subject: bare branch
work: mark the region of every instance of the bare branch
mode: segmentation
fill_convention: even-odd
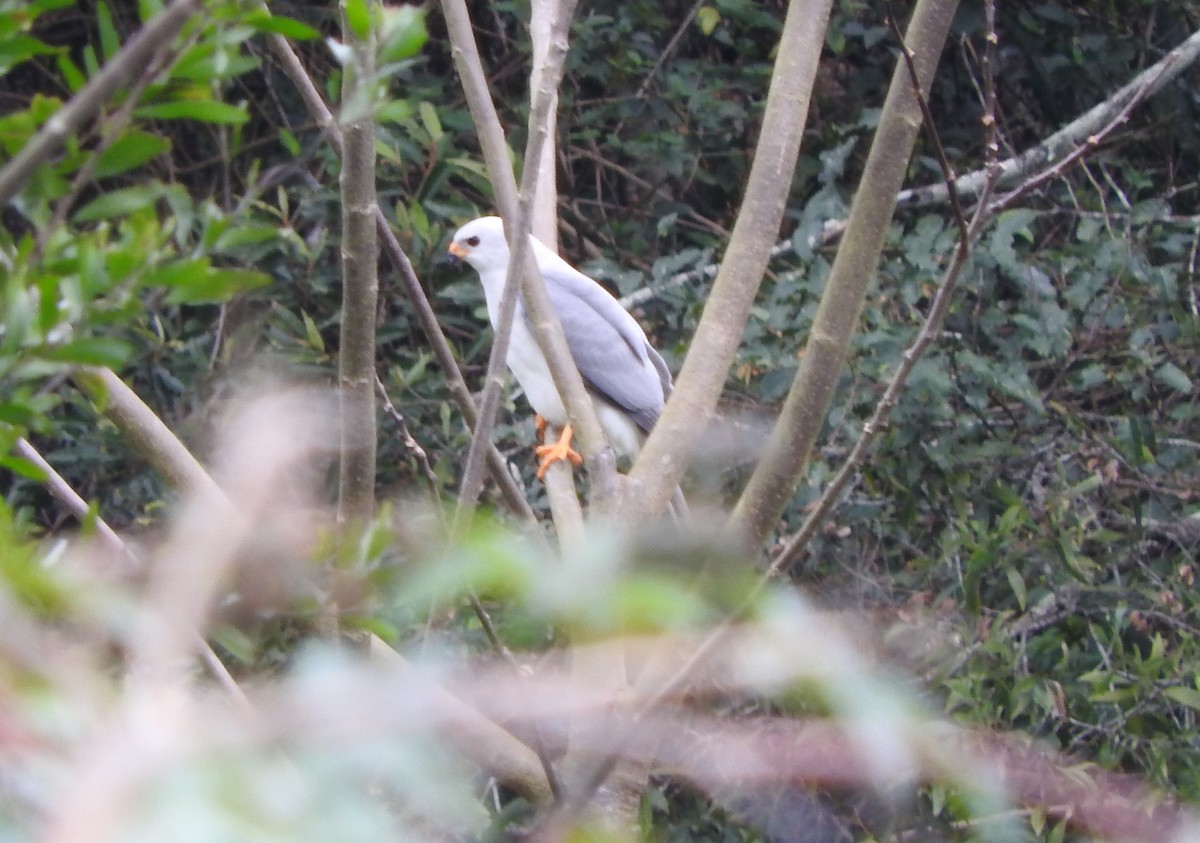
[[[848,225],[826,285],[800,366],[761,459],[731,516],[731,528],[751,546],[760,546],[772,529],[801,477],[832,398],[882,246],[921,123],[921,111],[903,59],[895,68],[876,132],[850,214]],[[928,91],[958,0],[918,0],[907,31],[906,44],[911,46],[921,90]]]
[[[623,513],[634,521],[662,511],[675,491],[717,404],[770,255],[789,196],[830,7],[830,0],[793,0],[789,4],[772,75],[766,107],[743,202],[727,251],[673,393],[630,473],[621,505]]]
[[[402,284],[440,368],[446,376],[449,388],[468,426],[473,429],[478,426],[479,418],[474,400],[434,311],[408,258],[382,212],[376,208],[376,224],[383,251],[399,274]],[[280,65],[300,94],[313,121],[319,126],[334,149],[341,155],[343,146],[341,132],[320,93],[287,39],[279,35],[269,34],[267,40]],[[488,445],[487,464],[493,479],[499,487],[506,503],[512,511],[524,517],[532,516],[523,490],[507,469],[507,463],[495,447]]]
[[[1057,161],[1112,121],[1114,116],[1126,110],[1131,102],[1140,101],[1155,94],[1200,58],[1200,31],[1197,31],[1153,65],[1142,72],[1107,99],[1093,107],[1045,140],[1022,153],[997,164],[1001,174],[999,186],[1011,185]],[[923,206],[945,201],[949,192],[945,183],[902,191],[897,200],[902,207]],[[977,195],[989,177],[985,168],[958,178],[954,184],[956,191],[965,196]]]

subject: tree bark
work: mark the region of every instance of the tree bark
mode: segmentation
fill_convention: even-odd
[[[373,514],[377,431],[375,405],[375,326],[378,303],[378,245],[375,222],[376,205],[373,96],[376,34],[373,27],[364,39],[357,38],[343,11],[343,35],[352,55],[344,67],[342,92],[344,121],[342,166],[339,179],[342,217],[341,235],[342,291],[338,381],[340,436],[339,491],[337,517],[339,525],[364,524]],[[374,13],[378,4],[367,4]]]

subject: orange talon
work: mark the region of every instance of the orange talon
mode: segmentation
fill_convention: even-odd
[[[545,418],[539,414],[535,414],[534,423],[535,421],[535,435],[536,441],[540,444],[544,443],[545,437],[545,431],[548,424]]]
[[[553,463],[558,461],[567,460],[573,465],[578,466],[582,464],[582,457],[571,448],[570,444],[573,437],[573,431],[570,425],[566,425],[562,430],[558,441],[549,445],[541,445],[535,448],[536,455],[540,458],[539,467],[536,475],[539,480],[543,479],[546,472]]]

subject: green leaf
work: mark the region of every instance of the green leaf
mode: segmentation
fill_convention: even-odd
[[[46,482],[46,473],[37,465],[24,458],[13,455],[2,455],[0,459],[0,467],[40,483]]]
[[[120,48],[120,40],[113,22],[111,11],[106,3],[98,2],[96,9],[96,17],[103,61],[110,61]]]
[[[702,32],[705,36],[711,36],[714,31],[721,21],[721,16],[718,10],[710,6],[703,6],[698,10],[696,18],[699,26]]]
[[[437,141],[442,137],[443,131],[436,111],[432,104],[426,101],[422,101],[418,107],[420,117],[423,125],[432,140]]]
[[[248,246],[263,243],[278,238],[280,233],[278,227],[261,224],[238,225],[221,233],[212,246],[213,251],[221,253],[229,253]]]
[[[280,130],[279,139],[284,146],[288,153],[294,157],[299,157],[301,150],[301,146],[298,140],[294,134],[287,130]]]
[[[257,11],[243,18],[244,22],[257,31],[278,34],[293,40],[312,40],[320,37],[320,33],[308,25],[289,17],[273,15],[265,11]]]
[[[394,63],[408,59],[418,54],[428,40],[428,34],[425,22],[426,10],[422,7],[410,5],[383,8],[378,56],[381,63]]]
[[[79,339],[52,348],[44,355],[46,359],[58,362],[119,368],[127,361],[133,349],[124,341],[108,337],[93,337]]]
[[[0,39],[0,74],[6,73],[12,68],[36,56],[58,52],[58,50],[33,37],[25,35],[18,35]]]
[[[1193,393],[1194,387],[1192,380],[1187,374],[1173,363],[1167,362],[1160,367],[1155,373],[1155,378],[1161,383],[1178,392],[1189,395]]]
[[[1028,599],[1026,586],[1023,578],[1018,570],[1011,565],[1004,565],[1004,571],[1010,585],[1017,600],[1019,608],[1023,611],[1026,609]]]
[[[138,210],[152,206],[164,195],[164,186],[159,183],[151,183],[116,190],[102,194],[73,215],[74,222],[89,222],[126,216]]]
[[[166,298],[168,302],[178,304],[220,303],[228,300],[240,292],[264,286],[270,283],[270,277],[263,273],[249,270],[210,268],[199,277],[190,279],[188,283],[174,287]]]
[[[170,141],[158,135],[146,132],[130,131],[120,137],[99,156],[95,174],[99,178],[108,177],[131,170],[142,165],[170,149],[171,145]]]
[[[345,20],[352,34],[359,40],[366,40],[370,32],[371,24],[369,10],[366,0],[344,0]]]
[[[411,102],[405,99],[398,99],[388,101],[379,107],[376,112],[376,118],[380,122],[402,123],[412,118],[415,112]]]
[[[305,331],[306,339],[310,347],[321,352],[325,352],[325,347],[318,327],[315,322],[305,310],[301,312]]]
[[[1163,694],[1169,698],[1190,708],[1200,710],[1200,692],[1193,688],[1182,686],[1171,686],[1164,689]]]
[[[86,83],[86,78],[82,72],[66,53],[60,53],[57,57],[56,61],[59,71],[67,85],[69,90],[72,94],[77,93]]]
[[[142,279],[142,283],[148,286],[156,286],[177,287],[202,283],[204,274],[211,268],[210,260],[206,257],[181,259],[156,268],[147,273]]]
[[[148,22],[163,10],[163,5],[162,0],[138,0],[139,15],[140,19],[143,23]]]
[[[247,120],[248,116],[244,108],[213,100],[202,99],[198,100],[182,100],[139,107],[135,112],[137,116],[150,119],[193,119],[209,123],[239,125]]]

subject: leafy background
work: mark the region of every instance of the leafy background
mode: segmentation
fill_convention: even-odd
[[[877,451],[792,578],[827,607],[869,615],[888,644],[884,658],[916,675],[935,708],[966,724],[1023,732],[1109,769],[1137,774],[1186,802],[1200,799],[1196,714],[1200,707],[1196,593],[1200,324],[1195,271],[1199,239],[1196,70],[1148,101],[1095,156],[996,221],[976,250],[939,341],[918,366]],[[333,7],[275,4],[276,24],[232,4],[214,6],[168,73],[62,150],[2,213],[5,289],[0,365],[0,446],[6,471],[4,577],[33,613],[68,617],[80,596],[40,562],[43,547],[74,526],[11,446],[24,434],[116,528],[136,532],[160,524],[173,496],[78,388],[78,365],[111,365],[201,454],[212,453],[216,421],[240,396],[282,379],[329,384],[334,369],[339,301],[337,163],[261,40],[283,25],[334,102],[340,69],[316,33],[334,34]],[[785,4],[729,0],[699,4],[662,0],[580,10],[563,87],[558,137],[562,252],[622,294],[653,288],[636,314],[677,370],[705,300],[706,281],[667,282],[718,259],[741,198]],[[837,2],[784,233],[794,247],[773,263],[729,380],[728,406],[767,419],[784,395],[837,244],[811,248],[806,239],[823,222],[846,214],[896,51],[879,3]],[[474,386],[486,365],[489,337],[478,284],[437,265],[446,237],[461,222],[493,207],[438,12],[428,12],[428,43],[386,70],[387,99],[378,110],[379,195]],[[1012,2],[1001,5],[998,113],[1005,154],[1025,149],[1104,97],[1198,27],[1195,2]],[[955,238],[946,208],[905,208],[897,215],[822,444],[779,530],[794,529],[854,440],[921,319]],[[0,8],[0,145],[9,157],[134,31],[154,4],[40,2]],[[447,497],[454,493],[468,438],[401,290],[385,276],[378,322],[380,373]],[[980,3],[963,4],[931,102],[952,162],[965,172],[981,162],[977,55],[984,26]],[[471,3],[477,38],[512,149],[523,150],[528,56],[524,3]],[[278,672],[312,636],[319,605],[299,597],[252,617],[230,617],[214,636],[240,676]],[[427,609],[399,599],[393,564],[425,552],[385,541],[340,564],[366,585],[344,619],[407,647],[426,634]],[[771,834],[664,778],[647,800],[647,833],[656,838],[724,839]],[[530,611],[530,589],[516,573],[493,604],[511,646],[535,650],[556,641],[561,614]],[[406,499],[426,484],[420,465],[386,418],[379,453],[381,500]],[[932,787],[901,826],[969,839],[968,809]],[[502,450],[529,480],[529,424],[520,398],[511,398],[497,436]],[[731,500],[743,475],[736,464],[690,482],[716,505]],[[485,648],[475,621],[456,615],[440,633],[466,653]],[[929,148],[917,149],[910,183],[939,179]],[[1033,819],[1023,833],[1052,837],[1064,828]],[[108,141],[101,140],[129,102],[128,122]]]

